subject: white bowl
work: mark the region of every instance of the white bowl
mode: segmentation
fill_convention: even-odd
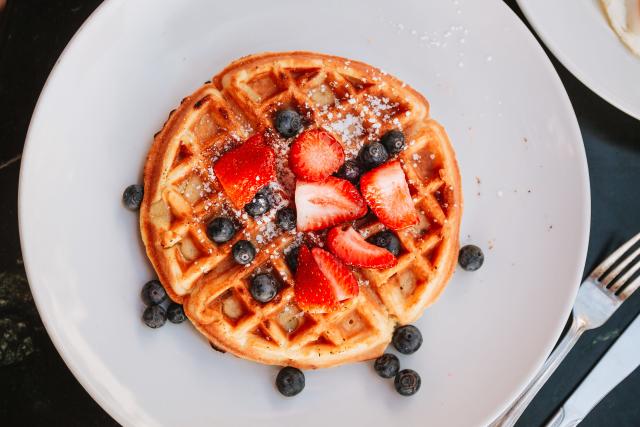
[[[332,0],[317,2],[239,0],[234,2],[138,0],[106,1],[88,20],[66,48],[43,90],[30,126],[22,164],[19,198],[20,228],[24,260],[35,300],[50,336],[72,372],[100,405],[124,425],[326,425],[406,425],[465,426],[486,424],[513,398],[544,360],[563,328],[580,280],[587,247],[590,212],[588,176],[581,137],[569,100],[545,53],[517,17],[500,1],[410,1],[400,7],[386,0],[351,2]],[[486,264],[475,274],[458,270],[441,300],[418,321],[425,344],[416,355],[400,357],[402,366],[419,371],[423,387],[414,397],[402,398],[365,363],[307,373],[307,388],[295,398],[280,397],[273,384],[277,369],[217,353],[186,323],[152,330],[142,325],[139,289],[153,276],[140,241],[136,215],[121,206],[122,189],[140,180],[143,163],[153,135],[179,101],[232,60],[248,53],[298,48],[351,57],[385,69],[420,90],[431,102],[433,116],[446,126],[459,157],[465,200],[461,242],[478,244],[486,253]]]
[[[622,111],[640,120],[640,58],[634,55],[622,42],[610,26],[605,12],[601,6],[599,0],[517,0],[518,4],[537,33],[549,49],[568,70],[585,85],[605,100]]]

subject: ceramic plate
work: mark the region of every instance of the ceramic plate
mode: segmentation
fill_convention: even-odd
[[[621,41],[609,25],[606,14],[600,4],[600,0],[567,0],[558,2],[554,0],[516,0],[537,33],[547,46],[566,68],[584,84],[612,105],[640,120],[640,58],[632,54]]]
[[[320,9],[313,2],[239,0],[232,2],[139,0],[106,1],[88,20],[65,50],[43,90],[30,126],[22,164],[19,203],[22,249],[29,279],[42,318],[59,352],[84,387],[116,420],[125,425],[223,426],[327,425],[433,425],[465,426],[486,424],[513,398],[543,361],[561,332],[577,289],[586,253],[590,213],[588,177],[582,140],[569,100],[546,55],[519,19],[500,1],[412,1],[395,8],[386,0],[355,2],[327,0]],[[280,397],[273,384],[277,369],[217,353],[187,323],[151,330],[142,324],[139,290],[154,275],[145,258],[135,215],[121,206],[121,193],[127,185],[140,181],[145,156],[155,133],[178,102],[233,59],[250,53],[298,49],[317,51],[361,60],[391,72],[423,93],[431,101],[433,115],[447,128],[456,150],[463,179],[465,210],[461,234],[462,242],[479,244],[487,254],[484,267],[475,273],[457,271],[443,297],[417,322],[425,341],[419,353],[401,358],[402,366],[419,371],[423,388],[412,398],[401,397],[365,363],[307,373],[307,388],[295,398]]]

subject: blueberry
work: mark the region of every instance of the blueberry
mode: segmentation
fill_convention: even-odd
[[[137,184],[128,186],[124,191],[122,197],[124,205],[130,210],[134,211],[139,209],[143,199],[144,190],[142,185]]]
[[[410,369],[404,369],[399,372],[395,377],[394,381],[394,385],[398,393],[404,396],[410,396],[416,393],[420,389],[421,383],[421,379],[418,373]]]
[[[302,128],[302,121],[301,117],[295,110],[289,109],[277,111],[274,122],[274,125],[279,134],[284,137],[288,138],[296,135]]]
[[[422,344],[423,340],[421,333],[414,325],[406,325],[397,328],[394,332],[392,342],[395,348],[402,354],[411,354],[418,350]]]
[[[257,301],[262,303],[266,303],[272,300],[276,296],[278,289],[278,285],[272,274],[266,273],[262,273],[252,277],[249,290],[253,298]]]
[[[217,217],[208,224],[206,229],[206,233],[209,239],[217,243],[223,243],[229,241],[234,235],[236,231],[235,225],[231,219],[227,217]]]
[[[279,227],[284,230],[287,231],[295,229],[296,225],[296,214],[293,209],[289,208],[283,208],[277,212],[276,216],[276,220]]]
[[[285,254],[285,260],[287,264],[294,274],[297,270],[298,264],[299,246],[297,246],[289,250],[289,252]]]
[[[466,245],[461,248],[459,252],[459,256],[458,261],[460,265],[464,270],[469,271],[474,271],[479,269],[483,264],[484,260],[484,256],[482,250],[478,246],[472,245]]]
[[[339,169],[336,175],[340,178],[342,178],[350,181],[356,184],[362,172],[360,167],[356,161],[347,160]]]
[[[386,149],[390,155],[396,154],[400,152],[404,149],[405,145],[405,139],[404,135],[401,131],[393,129],[387,132],[381,137],[380,142]]]
[[[400,366],[398,358],[394,355],[389,353],[386,353],[376,359],[374,364],[374,368],[378,375],[384,378],[391,378],[395,376],[398,372]]]
[[[276,385],[280,393],[285,396],[290,397],[298,394],[304,389],[305,383],[305,377],[303,372],[296,368],[292,367],[284,367],[279,372],[276,379]]]
[[[143,313],[142,318],[143,322],[150,328],[158,328],[164,325],[166,321],[167,317],[167,313],[163,307],[158,305],[154,305],[146,308]]]
[[[252,217],[256,217],[263,214],[269,210],[271,206],[270,205],[268,196],[265,191],[260,190],[255,196],[252,201],[244,206],[245,211]]]
[[[265,195],[269,204],[269,209],[274,206],[280,203],[282,199],[283,198],[279,195],[273,192],[269,186],[267,186],[263,188],[258,192]]]
[[[374,142],[367,145],[363,146],[359,154],[359,158],[363,166],[367,169],[371,169],[376,167],[386,162],[388,158],[388,154],[385,147],[381,143],[377,142]]]
[[[222,353],[226,353],[226,350],[223,349],[217,346],[212,342],[210,341],[209,343],[212,348],[216,351]]]
[[[255,248],[252,243],[246,240],[240,240],[234,244],[232,248],[232,252],[234,260],[239,264],[244,265],[251,263],[255,257],[256,253]]]
[[[183,323],[187,318],[184,312],[182,305],[172,302],[167,309],[167,316],[169,321],[175,324]]]
[[[158,280],[151,280],[144,285],[141,291],[141,298],[144,304],[148,306],[154,306],[162,303],[167,299],[167,295],[166,291],[162,285]]]
[[[386,249],[390,252],[396,257],[398,257],[400,252],[400,242],[398,238],[395,234],[388,230],[384,230],[366,239],[371,243],[375,245]]]

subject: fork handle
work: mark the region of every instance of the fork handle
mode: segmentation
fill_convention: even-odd
[[[573,316],[572,322],[570,328],[533,379],[505,411],[491,424],[491,427],[512,427],[522,414],[532,400],[563,360],[587,328],[586,322],[581,318]]]
[[[575,427],[582,421],[582,417],[574,418],[569,418],[566,413],[564,409],[565,408],[561,408],[552,418],[547,425],[547,427]]]

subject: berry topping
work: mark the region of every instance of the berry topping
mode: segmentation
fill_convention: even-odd
[[[268,273],[262,273],[252,277],[249,290],[253,298],[257,301],[262,303],[266,303],[272,300],[276,296],[278,289],[278,285],[272,274]]]
[[[224,217],[219,217],[214,219],[208,224],[206,229],[206,233],[209,239],[217,243],[223,243],[228,241],[233,238],[236,231],[235,226],[233,222],[230,218]]]
[[[291,248],[285,255],[285,260],[288,266],[293,273],[297,272],[298,262],[299,250],[300,246],[298,246]]]
[[[364,174],[360,181],[360,188],[367,203],[375,214],[383,224],[392,229],[399,230],[418,223],[419,219],[413,203],[402,167],[398,161],[391,161]]]
[[[361,217],[366,214],[367,210],[365,202],[355,187],[348,181],[330,176],[325,182],[313,182],[297,181],[295,192],[295,203],[297,211],[297,226],[299,231],[311,231],[326,228]]]
[[[396,235],[392,232],[388,230],[384,230],[375,234],[367,239],[367,241],[375,245],[385,249],[392,253],[396,257],[398,257],[400,253],[400,241]]]
[[[211,348],[218,352],[222,353],[226,353],[226,350],[222,349],[222,348],[217,346],[217,345],[210,341],[209,342]]]
[[[466,245],[461,248],[459,252],[459,256],[458,261],[460,265],[464,270],[469,271],[475,271],[479,269],[483,264],[484,260],[484,256],[482,250],[478,246],[472,245]]]
[[[346,228],[339,226],[330,230],[327,236],[327,245],[329,250],[340,259],[349,265],[368,268],[388,268],[397,264],[397,260],[391,252],[385,249],[368,242],[352,227]]]
[[[276,378],[276,387],[281,394],[288,397],[295,396],[303,390],[305,386],[305,377],[303,372],[296,368],[292,367],[285,367],[281,369]]]
[[[420,389],[421,383],[421,379],[418,373],[410,369],[404,369],[397,374],[394,379],[394,385],[398,393],[404,396],[410,396],[416,393]]]
[[[421,333],[414,325],[406,325],[397,328],[394,332],[392,342],[395,348],[402,354],[411,354],[418,350],[422,344],[423,340]]]
[[[347,160],[340,168],[336,174],[337,177],[345,179],[355,184],[356,184],[362,172],[360,167],[357,162],[351,160]]]
[[[400,365],[399,360],[396,356],[390,353],[386,353],[376,359],[374,364],[374,368],[378,375],[384,378],[392,378],[398,373]]]
[[[295,110],[289,109],[284,109],[286,110],[281,110],[276,113],[274,122],[274,126],[280,135],[286,138],[294,136],[302,129],[302,122],[301,117]]]
[[[163,307],[158,305],[154,305],[146,308],[143,313],[142,318],[143,322],[149,327],[155,329],[160,327],[164,325],[166,321],[167,317],[166,311]]]
[[[367,169],[371,169],[376,167],[386,162],[388,158],[388,154],[386,149],[381,143],[375,142],[363,146],[359,154],[359,159],[363,166]]]
[[[167,299],[167,294],[164,288],[161,283],[157,280],[151,280],[144,285],[141,291],[141,298],[144,304],[148,306],[152,306],[160,304]]]
[[[295,140],[291,147],[289,155],[289,165],[291,169],[298,178],[309,181],[321,181],[337,171],[344,162],[344,153],[341,144],[330,134],[324,130],[320,129],[313,129],[301,133]]]
[[[319,248],[314,248],[310,250],[305,246],[301,246],[298,259],[298,266],[295,277],[295,285],[294,289],[295,299],[300,308],[306,311],[317,313],[323,313],[332,311],[338,308],[340,302],[358,296],[358,283],[352,272],[336,258],[328,252]]]
[[[167,316],[169,321],[175,324],[183,323],[187,318],[184,312],[182,305],[172,302],[167,309]]]
[[[255,257],[256,253],[255,248],[252,243],[246,240],[238,240],[232,247],[232,254],[234,259],[238,264],[245,265],[251,263]]]
[[[276,178],[275,154],[272,148],[267,145],[262,135],[256,134],[239,146],[227,152],[214,164],[213,169],[227,196],[238,210],[251,201],[260,189]]]
[[[397,154],[402,151],[405,147],[405,139],[404,135],[401,131],[393,129],[387,132],[381,137],[380,142],[386,149],[389,154],[392,155]]]
[[[271,208],[268,195],[266,190],[262,189],[255,195],[251,202],[250,202],[244,206],[245,211],[252,217],[256,217],[265,213]]]
[[[296,214],[293,209],[289,208],[283,208],[277,212],[276,217],[276,221],[278,225],[282,230],[289,231],[295,229],[296,225]]]
[[[124,204],[127,209],[134,211],[139,209],[143,199],[144,190],[142,185],[135,184],[137,185],[130,185],[124,190],[122,199]]]

